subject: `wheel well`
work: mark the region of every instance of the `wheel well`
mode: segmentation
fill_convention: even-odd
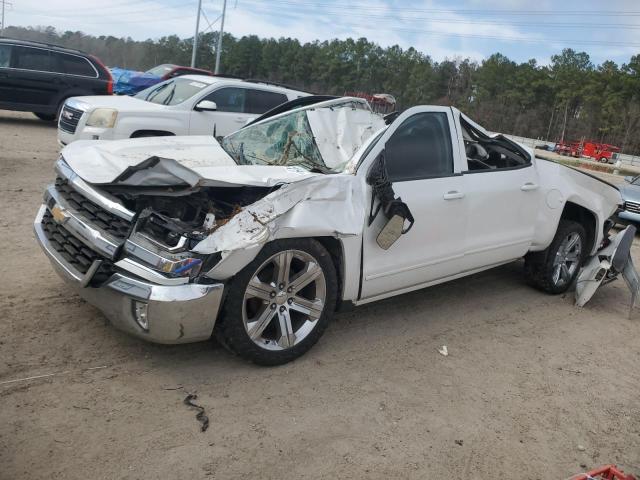
[[[587,246],[588,244],[587,252],[590,253],[594,245],[596,238],[597,221],[594,213],[584,207],[581,206],[572,202],[566,202],[564,209],[561,216],[562,219],[571,220],[579,223],[584,227],[587,234]]]
[[[331,255],[331,259],[336,269],[338,282],[338,295],[336,309],[339,309],[342,301],[343,293],[344,271],[344,255],[341,242],[336,237],[314,237],[314,239],[323,245]]]
[[[167,136],[175,136],[175,134],[171,132],[167,131],[155,130],[137,130],[131,134],[130,138],[152,137]]]

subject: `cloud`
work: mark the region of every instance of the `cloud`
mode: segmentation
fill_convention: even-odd
[[[569,22],[574,25],[582,23],[633,23],[623,17],[579,16],[585,9],[584,3],[577,0],[564,0],[561,9],[578,13],[574,15],[541,15],[523,14],[531,11],[546,12],[561,8],[549,0],[538,0],[534,5],[528,0],[354,0],[348,3],[334,0],[301,1],[291,0],[236,0],[228,0],[226,31],[237,36],[253,34],[263,37],[293,37],[303,42],[322,40],[364,37],[383,46],[399,45],[405,49],[412,46],[439,61],[445,58],[468,57],[479,61],[497,50],[520,62],[534,57],[544,64],[550,56],[567,46],[588,52],[596,64],[608,58],[623,62],[640,50],[640,29],[608,28],[551,28],[546,24]],[[108,9],[102,0],[19,0],[7,14],[7,24],[24,26],[51,25],[60,30],[79,30],[96,35],[130,36],[135,39],[155,38],[173,34],[183,37],[193,36],[196,0],[143,0],[133,3],[129,0],[110,0]],[[588,3],[591,10],[638,10],[635,0],[622,0],[613,7],[603,0],[594,0]],[[207,16],[212,22],[220,13],[222,0],[204,0]],[[506,15],[503,10],[517,11],[518,15]],[[621,45],[597,45],[599,41]],[[588,45],[574,45],[581,41]]]

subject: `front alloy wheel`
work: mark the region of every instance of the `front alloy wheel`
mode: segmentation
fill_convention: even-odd
[[[326,296],[326,279],[321,267],[311,255],[301,250],[286,250],[273,255],[260,266],[245,289],[242,317],[244,326],[251,340],[260,347],[270,350],[281,350],[290,348],[302,342],[315,328],[324,308]]]
[[[255,259],[233,278],[227,289],[227,297],[215,332],[221,343],[233,352],[253,362],[265,365],[277,365],[293,360],[307,351],[319,338],[328,324],[336,303],[337,287],[336,270],[329,253],[319,242],[309,239],[276,240],[266,245]]]

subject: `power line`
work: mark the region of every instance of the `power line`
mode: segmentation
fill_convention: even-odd
[[[43,17],[48,18],[63,18],[68,20],[69,18],[75,16],[68,14],[60,14],[59,16],[60,11],[56,10],[55,13],[41,13],[25,10],[23,10],[22,13],[27,15]],[[150,8],[144,8],[146,9],[131,10],[117,11],[113,11],[110,9],[106,14],[110,16],[115,15],[130,15],[134,14],[143,13],[147,14],[150,13]],[[168,6],[168,9],[182,9],[182,7],[190,6],[194,2],[183,3]],[[81,15],[83,16],[86,14],[82,13],[78,13],[77,17]],[[73,13],[77,13],[75,10]],[[157,9],[153,11],[157,11]],[[83,19],[83,23],[85,23]]]
[[[385,29],[396,32],[412,33],[422,35],[467,38],[488,39],[512,42],[539,43],[557,43],[579,45],[625,46],[628,47],[640,47],[640,43],[636,43],[624,41],[577,40],[573,39],[554,38],[548,36],[540,39],[517,36],[505,36],[467,33],[449,32],[434,30],[401,27],[393,25],[389,25]],[[273,12],[273,10],[263,10],[259,12],[265,16],[290,17],[299,18],[300,14],[293,12]],[[367,30],[379,30],[379,26],[363,23],[359,23],[346,21],[344,27],[357,28]],[[345,20],[344,14],[326,12],[322,14],[331,17],[339,16]],[[355,18],[359,19],[366,18],[366,15],[358,15],[347,16],[346,19]],[[278,0],[273,0],[272,3],[276,3]]]
[[[435,13],[458,14],[491,15],[513,15],[522,16],[541,15],[556,16],[560,15],[583,16],[640,16],[640,11],[610,10],[532,10],[510,9],[455,9],[402,7],[402,11],[409,13]],[[336,4],[286,0],[271,0],[268,5],[281,4],[302,7],[314,7],[319,10],[323,11],[328,8],[336,7]],[[363,9],[369,11],[379,10],[387,13],[393,10],[387,7],[365,4],[347,4],[345,9],[351,11],[358,9]],[[248,3],[253,3],[263,5],[265,3],[254,0],[247,0]]]

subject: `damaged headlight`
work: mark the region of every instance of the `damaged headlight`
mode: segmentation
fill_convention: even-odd
[[[117,118],[118,112],[116,109],[106,108],[98,108],[91,113],[86,123],[87,126],[105,128],[112,128],[115,124]]]

